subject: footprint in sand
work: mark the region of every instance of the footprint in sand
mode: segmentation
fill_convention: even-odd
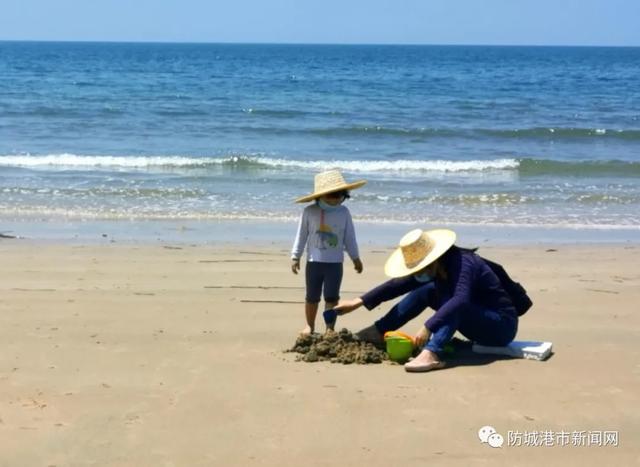
[[[130,413],[125,415],[125,424],[128,425],[137,424],[142,422],[141,418],[138,414],[132,413]]]

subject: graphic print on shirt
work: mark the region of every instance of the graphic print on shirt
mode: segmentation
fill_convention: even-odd
[[[320,225],[316,233],[318,239],[318,243],[317,247],[320,249],[327,249],[327,244],[329,248],[336,248],[338,244],[338,238],[329,225],[325,223],[324,218],[324,211],[321,211]]]

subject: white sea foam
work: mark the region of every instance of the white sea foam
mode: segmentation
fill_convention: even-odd
[[[80,168],[119,167],[136,168],[168,166],[176,166],[176,167],[202,164],[203,159],[178,156],[90,156],[65,153],[61,154],[39,155],[8,155],[0,156],[0,166],[29,167],[75,167]]]
[[[374,173],[380,172],[472,172],[490,170],[513,170],[519,168],[519,160],[508,158],[488,160],[453,161],[449,160],[404,160],[386,161],[364,160],[315,160],[309,161],[249,155],[245,156],[211,157],[167,156],[98,156],[66,154],[34,155],[0,155],[0,165],[9,167],[98,169],[121,168],[180,168],[214,166],[261,166],[267,169],[289,168],[316,171],[330,167],[352,172]]]
[[[505,159],[458,161],[440,160],[419,161],[407,160],[385,161],[357,161],[333,160],[305,161],[264,158],[255,158],[256,162],[269,166],[284,167],[297,167],[314,170],[324,169],[328,167],[338,168],[349,172],[424,172],[428,171],[447,172],[475,171],[492,170],[517,169],[520,163],[514,159]]]

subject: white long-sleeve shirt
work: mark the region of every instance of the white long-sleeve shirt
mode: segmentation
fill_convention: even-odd
[[[344,259],[344,251],[345,249],[352,260],[359,258],[359,254],[352,217],[348,209],[342,205],[336,209],[324,212],[317,204],[311,204],[304,209],[301,217],[291,254],[292,259],[300,259],[306,247],[307,251],[307,261],[314,262],[343,263]]]

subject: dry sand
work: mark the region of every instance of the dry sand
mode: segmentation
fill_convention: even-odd
[[[286,247],[73,245],[34,243],[25,240],[1,239],[2,274],[0,304],[0,466],[271,466],[582,465],[638,465],[640,428],[640,246],[539,246],[482,249],[485,255],[503,262],[511,273],[527,286],[536,305],[520,322],[519,338],[553,340],[556,353],[546,362],[484,358],[457,359],[447,369],[425,374],[406,374],[398,364],[350,365],[296,362],[294,354],[281,352],[292,345],[303,324],[303,277],[290,274]],[[479,442],[477,432],[483,425],[492,425],[507,438],[507,432],[618,432],[618,446],[517,447],[492,448]],[[383,280],[382,265],[387,253],[379,249],[364,252],[365,274],[346,271],[342,297],[354,297]],[[358,311],[339,319],[337,327],[358,330],[390,307],[383,305],[373,312]],[[414,333],[419,321],[408,324],[404,331]]]

